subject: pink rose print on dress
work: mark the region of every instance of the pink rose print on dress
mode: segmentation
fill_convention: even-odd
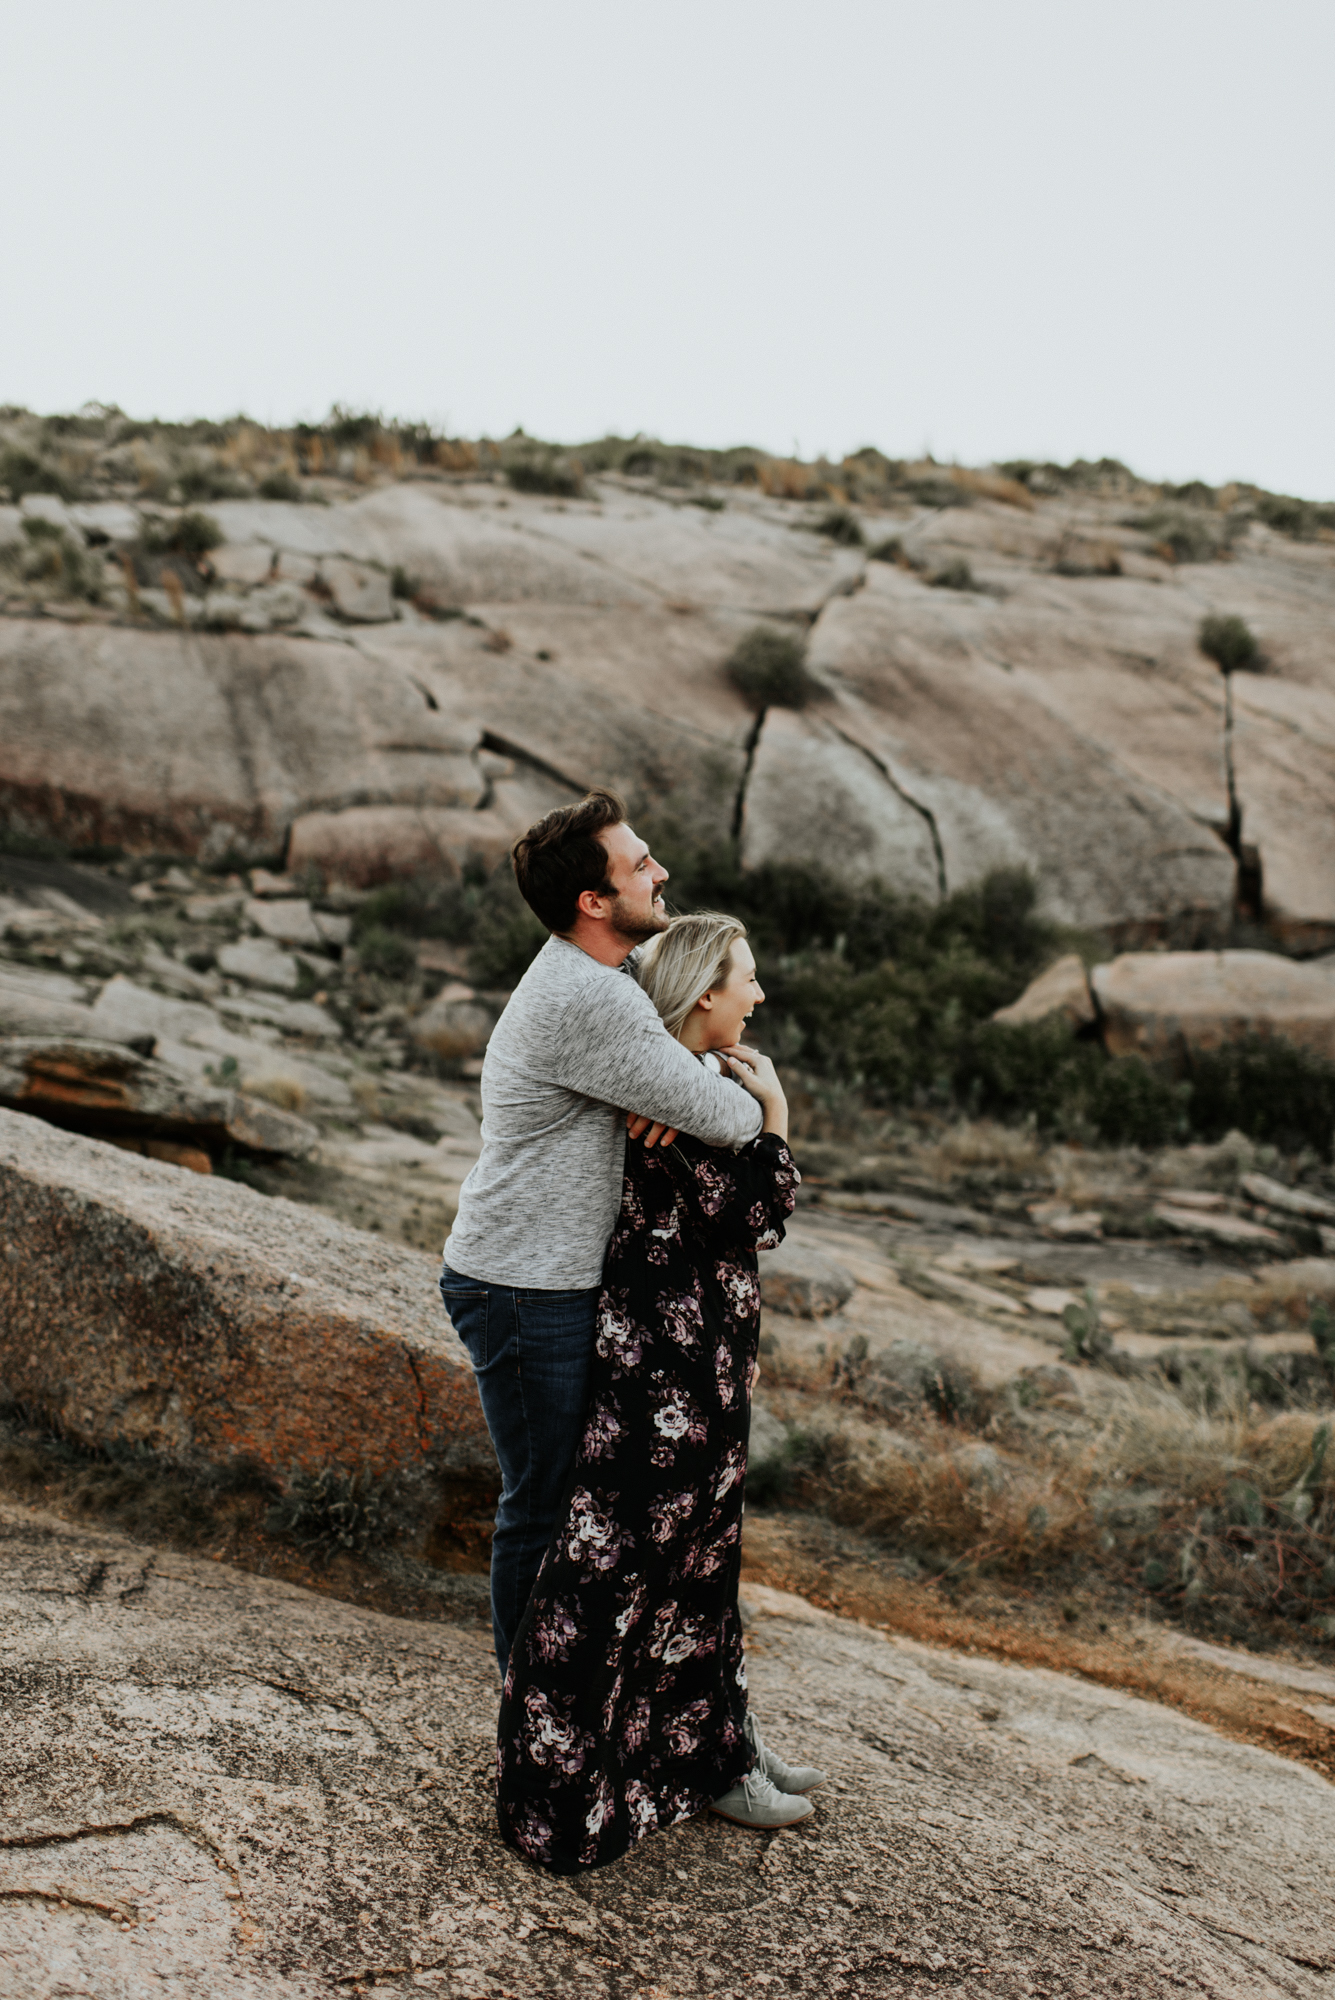
[[[656,1658],[661,1657],[663,1648],[671,1631],[677,1612],[677,1604],[675,1600],[669,1600],[661,1606],[656,1614],[651,1634],[647,1644],[648,1656]]]
[[[638,1621],[648,1596],[647,1586],[633,1578],[629,1580],[633,1587],[625,1598],[614,1620],[614,1626],[620,1638],[624,1640],[631,1627]]]
[[[727,1341],[721,1341],[715,1351],[715,1369],[719,1401],[724,1408],[731,1408],[736,1392],[736,1386],[732,1378],[732,1351]]]
[[[520,1733],[522,1746],[533,1763],[573,1776],[583,1768],[587,1756],[593,1749],[593,1739],[559,1714],[555,1706],[540,1688],[532,1687],[525,1693],[524,1718]]]
[[[657,1224],[650,1232],[653,1238],[664,1244],[670,1243],[679,1244],[681,1240],[679,1213],[675,1201],[666,1215],[660,1214],[657,1220]]]
[[[649,1508],[650,1517],[653,1523],[652,1532],[654,1541],[661,1545],[669,1542],[678,1534],[683,1523],[688,1519],[696,1504],[697,1494],[693,1489],[654,1501]]]
[[[704,1728],[709,1718],[711,1704],[706,1697],[690,1704],[673,1716],[667,1718],[663,1725],[663,1733],[673,1754],[679,1757],[690,1757],[699,1749]]]
[[[596,1350],[600,1359],[613,1362],[619,1372],[630,1372],[638,1366],[641,1358],[645,1333],[629,1316],[625,1308],[624,1294],[603,1293],[598,1306]]]
[[[707,1215],[714,1216],[723,1208],[733,1188],[733,1184],[729,1177],[707,1160],[698,1160],[692,1164],[702,1209]]]
[[[660,1292],[657,1299],[657,1306],[664,1332],[677,1344],[688,1350],[696,1347],[703,1332],[703,1315],[699,1299],[692,1294]]]
[[[642,1747],[648,1740],[650,1724],[650,1705],[647,1697],[640,1697],[631,1706],[622,1722],[621,1735],[624,1752],[629,1756]]]
[[[571,1561],[577,1564],[587,1563],[596,1570],[607,1570],[615,1567],[624,1548],[633,1546],[633,1536],[618,1529],[611,1513],[601,1510],[587,1490],[579,1487],[572,1496],[570,1512],[563,1536],[565,1551]],[[607,1508],[614,1507],[619,1495],[606,1495]]]
[[[611,1735],[617,1704],[619,1700],[625,1674],[618,1672],[604,1704],[601,1716],[601,1727],[602,1735],[605,1739]]]
[[[651,1455],[651,1464],[660,1469],[670,1468],[675,1459],[677,1446],[683,1441],[693,1444],[703,1443],[707,1436],[707,1429],[700,1411],[683,1390],[670,1390],[653,1414],[652,1423],[659,1436]]]
[[[530,1657],[549,1661],[566,1660],[581,1634],[571,1608],[561,1600],[555,1600],[549,1610],[541,1611],[535,1616],[530,1631]]]
[[[756,1278],[750,1271],[739,1265],[722,1260],[715,1266],[715,1274],[723,1291],[726,1307],[738,1321],[750,1321],[759,1310],[759,1292]]]
[[[653,1796],[639,1780],[632,1780],[626,1785],[625,1798],[634,1838],[639,1839],[655,1829],[658,1822],[657,1806]]]
[[[734,1444],[727,1451],[720,1465],[714,1496],[715,1502],[721,1501],[735,1482],[745,1474],[747,1460],[746,1447]]]
[[[605,1773],[600,1780],[594,1800],[585,1820],[585,1826],[590,1838],[583,1851],[582,1858],[592,1860],[596,1854],[598,1837],[604,1824],[613,1817],[615,1806],[614,1788]]]
[[[587,1461],[612,1457],[616,1443],[626,1434],[613,1406],[600,1399],[590,1412],[580,1450],[580,1456]]]
[[[516,1845],[529,1858],[536,1861],[542,1861],[550,1858],[553,1832],[551,1825],[539,1815],[533,1807],[525,1806],[515,1818],[511,1829]]]

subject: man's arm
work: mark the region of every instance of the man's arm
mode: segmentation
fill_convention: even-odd
[[[550,1080],[600,1101],[632,1110],[664,1125],[686,1131],[710,1145],[739,1147],[757,1136],[764,1117],[758,1102],[726,1077],[713,1074],[668,1033],[647,995],[627,977],[602,978],[566,1012],[553,1039]]]

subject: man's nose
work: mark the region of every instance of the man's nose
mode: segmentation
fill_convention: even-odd
[[[660,865],[655,860],[651,860],[651,866],[654,872],[654,879],[656,885],[670,879],[668,870]]]

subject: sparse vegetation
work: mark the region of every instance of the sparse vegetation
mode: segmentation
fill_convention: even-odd
[[[1239,671],[1261,672],[1264,667],[1264,658],[1258,641],[1243,619],[1235,615],[1208,615],[1200,621],[1197,641],[1200,651],[1215,663],[1226,676]]]
[[[846,506],[830,510],[817,524],[817,533],[844,547],[863,547],[865,540],[862,528],[856,516]]]
[[[157,519],[146,523],[141,536],[141,547],[147,555],[174,554],[196,562],[224,541],[222,528],[213,517],[200,511],[184,511],[172,519]]]
[[[932,587],[962,592],[975,592],[980,588],[966,559],[960,558],[954,560],[931,575],[929,581]]]
[[[1202,563],[1217,560],[1227,552],[1238,523],[1225,516],[1198,508],[1169,505],[1128,517],[1124,524],[1150,536],[1157,552],[1175,564]]]
[[[369,1547],[389,1541],[393,1533],[393,1506],[386,1486],[364,1469],[354,1474],[328,1469],[316,1474],[295,1473],[277,1503],[266,1514],[263,1525],[267,1533],[292,1542],[309,1554],[327,1561],[343,1550],[363,1555]]]
[[[583,491],[583,473],[579,462],[553,457],[538,458],[525,456],[506,464],[505,471],[510,485],[519,492],[577,499]]]
[[[795,636],[758,625],[739,644],[727,661],[725,672],[735,689],[757,713],[770,706],[803,709],[819,689],[806,668],[805,647]]]

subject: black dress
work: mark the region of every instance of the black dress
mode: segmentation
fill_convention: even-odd
[[[759,1317],[756,1250],[779,1244],[800,1176],[784,1141],[764,1134],[737,1154],[683,1136],[666,1152],[628,1145],[622,1204],[605,1263],[586,1428],[575,1463],[567,1512],[553,1537],[515,1640],[502,1697],[497,1752],[498,1817],[504,1839],[533,1862],[561,1874],[606,1864],[648,1833],[694,1815],[741,1780],[753,1762],[745,1737],[746,1677],[737,1601],[743,1487]]]

